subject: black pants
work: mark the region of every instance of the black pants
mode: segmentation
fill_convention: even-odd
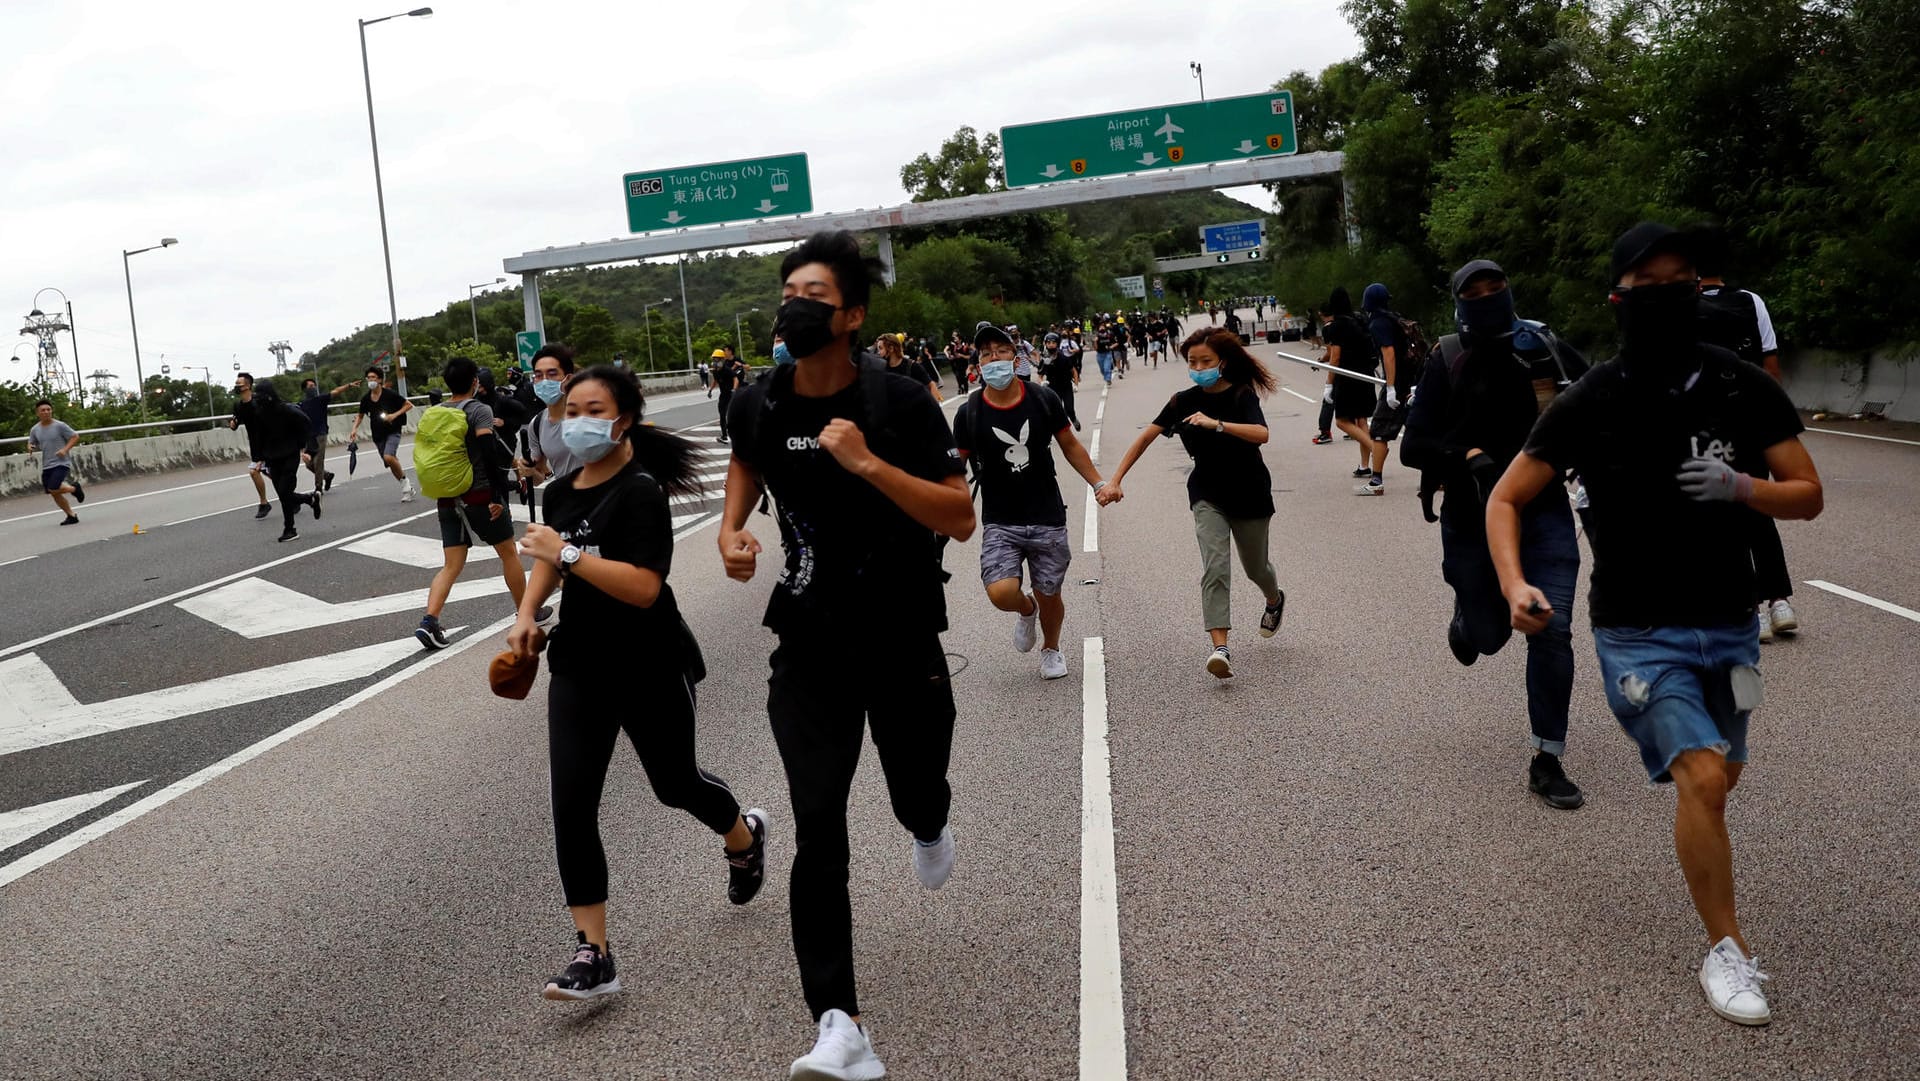
[[[1333,403],[1323,400],[1320,406],[1318,421],[1318,433],[1322,435],[1330,435],[1334,418],[1334,408]]]
[[[265,464],[279,501],[285,527],[289,529],[293,528],[296,514],[300,507],[309,503],[314,497],[296,492],[300,466],[299,454],[265,460]]]
[[[718,409],[720,434],[722,438],[729,438],[729,423],[728,416],[734,393],[733,389],[721,389],[718,399]]]
[[[1071,381],[1067,381],[1057,385],[1049,383],[1049,387],[1060,399],[1064,408],[1065,414],[1069,421],[1077,425],[1079,421],[1075,407],[1075,390]]]
[[[1755,512],[1755,521],[1750,532],[1750,545],[1760,600],[1767,602],[1792,597],[1792,585],[1776,520]]]
[[[795,951],[805,998],[815,1019],[831,1008],[859,1014],[853,963],[847,804],[866,729],[870,727],[896,818],[918,840],[935,841],[947,823],[951,794],[947,779],[955,712],[944,652],[936,633],[889,645],[887,662],[857,676],[847,671],[847,655],[830,642],[784,638],[772,655],[768,706],[771,725],[787,776],[794,815],[795,855],[790,878],[790,907]]]
[[[608,872],[598,827],[598,812],[604,783],[619,731],[625,729],[661,804],[690,812],[717,835],[729,832],[739,817],[740,809],[727,783],[699,768],[695,756],[695,715],[693,690],[680,674],[644,674],[640,684],[650,689],[643,699],[633,695],[631,680],[553,674],[548,687],[550,787],[558,864],[566,904],[570,907],[603,903],[608,897]]]

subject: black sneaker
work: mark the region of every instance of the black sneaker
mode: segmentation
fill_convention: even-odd
[[[70,480],[74,498],[77,503],[84,503],[86,500],[86,496],[82,485],[76,480]]]
[[[1559,757],[1542,751],[1536,753],[1530,765],[1528,773],[1528,788],[1534,793],[1539,795],[1548,805],[1557,809],[1571,810],[1580,807],[1584,801],[1584,794],[1565,774]]]
[[[1447,635],[1448,644],[1452,653],[1463,666],[1472,666],[1480,654],[1469,638],[1464,623],[1464,615],[1457,601],[1454,614],[1448,626]]]
[[[427,650],[437,650],[445,647],[450,643],[436,617],[424,616],[413,634]]]
[[[309,495],[309,503],[313,516],[316,520],[320,519],[322,515],[321,498],[321,490],[317,489]]]
[[[279,542],[283,542],[294,539],[297,539],[299,535],[297,531],[292,525],[287,525],[284,529],[282,534],[277,538]]]
[[[549,605],[543,605],[536,610],[535,617],[536,624],[540,625],[544,625],[553,617],[553,608]]]
[[[1284,591],[1280,591],[1277,599],[1265,608],[1259,626],[1259,632],[1262,637],[1269,638],[1273,637],[1281,625],[1285,602],[1285,596]]]
[[[721,444],[728,444],[730,441],[726,435],[721,435],[716,437],[716,441]]]
[[[1366,466],[1356,468],[1351,475],[1356,478],[1369,478],[1373,475],[1370,467]]]
[[[258,506],[255,516],[256,519],[263,519],[267,517],[271,511],[271,507],[268,503],[262,502]]]
[[[58,524],[64,526],[76,524],[80,521],[77,516],[69,514]]]
[[[757,895],[764,881],[766,835],[767,831],[766,812],[757,807],[744,812],[743,817],[753,837],[753,843],[743,852],[725,852],[725,858],[730,868],[727,895],[733,905],[745,905]]]
[[[335,473],[331,471],[324,472],[322,490],[329,491],[335,478]]]
[[[584,933],[577,932],[578,944],[572,960],[561,974],[549,979],[543,991],[543,998],[558,1001],[579,1001],[619,992],[621,988],[611,952],[586,941]]]
[[[1330,444],[1333,440],[1330,433],[1322,432],[1315,435],[1310,442],[1314,445],[1323,445]]]

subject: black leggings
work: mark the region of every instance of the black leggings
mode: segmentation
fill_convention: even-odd
[[[285,526],[290,529],[294,527],[295,517],[299,508],[311,501],[312,497],[296,491],[300,468],[300,460],[297,453],[288,457],[270,459],[265,462],[272,484],[279,500]]]
[[[549,683],[548,710],[550,787],[558,864],[566,905],[573,907],[606,902],[608,873],[598,827],[598,813],[605,777],[620,729],[625,729],[661,804],[689,812],[717,834],[726,835],[738,820],[741,811],[726,782],[700,769],[695,758],[695,705],[692,687],[677,673],[640,681],[653,690],[643,707],[637,706],[631,683],[553,673]]]
[[[1069,381],[1058,385],[1049,384],[1049,388],[1053,390],[1060,399],[1064,408],[1064,412],[1069,421],[1078,424],[1079,420],[1075,407],[1075,393],[1073,384]]]
[[[729,416],[730,406],[734,396],[734,391],[730,388],[721,389],[718,399],[718,412],[720,435],[725,438],[730,436],[729,427]]]

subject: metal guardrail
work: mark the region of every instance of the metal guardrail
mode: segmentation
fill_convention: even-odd
[[[141,422],[133,424],[78,430],[77,434],[83,437],[94,435],[151,428],[169,428],[177,426],[216,423],[232,420],[231,413],[216,416],[194,417]],[[28,436],[0,438],[0,446],[27,443]],[[341,403],[337,405],[329,404],[329,412],[358,408],[356,403]],[[427,402],[428,395],[410,395],[407,400],[415,402]]]

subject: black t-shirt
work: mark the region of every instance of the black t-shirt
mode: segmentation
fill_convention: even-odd
[[[889,367],[891,372],[907,377],[923,388],[938,381],[935,376],[930,365],[918,360],[904,360],[898,365]]]
[[[1049,387],[1060,388],[1072,386],[1075,372],[1079,369],[1078,353],[1070,354],[1056,351],[1045,356],[1041,365],[1044,378]]]
[[[1184,419],[1197,412],[1226,423],[1267,424],[1256,394],[1246,387],[1233,387],[1215,394],[1194,386],[1173,396],[1152,423],[1170,438],[1177,433],[1195,464],[1186,483],[1191,504],[1204,500],[1216,506],[1229,518],[1270,517],[1274,512],[1270,475],[1258,446],[1231,434],[1184,424]]]
[[[975,392],[959,408],[954,419],[954,435],[959,451],[975,463],[981,478],[982,519],[987,524],[1065,526],[1065,508],[1058,486],[1051,445],[1056,434],[1069,426],[1062,401],[1049,389],[1023,381],[1015,381],[1023,395],[1014,405],[1002,408],[986,400],[985,391]]]
[[[391,388],[383,387],[377,399],[370,393],[363,396],[359,403],[359,414],[371,416],[371,438],[377,444],[383,441],[387,436],[404,430],[404,418],[398,418],[390,425],[381,419],[383,415],[397,412],[406,407],[406,400]]]
[[[763,623],[778,634],[854,629],[869,632],[875,613],[884,613],[889,630],[944,631],[948,623],[935,534],[911,518],[869,482],[845,470],[818,442],[819,433],[836,417],[854,421],[878,457],[914,476],[937,482],[965,471],[945,417],[924,386],[890,372],[884,378],[886,432],[872,432],[864,393],[865,375],[830,398],[808,398],[793,392],[789,365],[769,381],[753,383],[735,395],[729,418],[736,435],[732,453],[758,472],[776,504],[786,556],[785,571],[775,585]],[[773,406],[762,415],[762,399],[770,394]],[[738,434],[757,427],[750,444]]]
[[[638,463],[631,463],[612,478],[588,489],[576,489],[578,471],[551,481],[542,498],[545,522],[585,553],[647,569],[665,578],[671,570],[673,539],[669,506],[664,490]],[[664,583],[653,605],[644,609],[614,598],[575,574],[563,579],[561,621],[552,633],[548,657],[554,672],[584,671],[608,662],[626,667],[671,655],[678,642],[679,612],[671,587]]]
[[[1589,533],[1594,552],[1590,608],[1593,625],[1610,627],[1733,626],[1752,620],[1758,597],[1748,539],[1759,514],[1737,503],[1694,501],[1681,491],[1675,478],[1685,460],[1697,456],[1717,458],[1752,476],[1766,476],[1765,450],[1799,434],[1805,428],[1787,395],[1765,372],[1715,347],[1697,346],[1703,367],[1690,389],[1678,392],[1632,386],[1619,360],[1597,366],[1561,394],[1540,418],[1527,443],[1526,453],[1559,469],[1576,471],[1585,485],[1591,507]]]
[[[724,395],[733,393],[736,385],[743,381],[744,368],[736,363],[729,362],[720,364],[713,369],[712,376],[714,386]]]
[[[1376,373],[1379,358],[1372,334],[1355,316],[1340,316],[1334,318],[1326,328],[1325,344],[1330,348],[1339,347],[1338,367],[1345,371],[1371,375]],[[1335,375],[1336,383],[1351,383],[1365,386],[1364,381],[1356,381]]]

